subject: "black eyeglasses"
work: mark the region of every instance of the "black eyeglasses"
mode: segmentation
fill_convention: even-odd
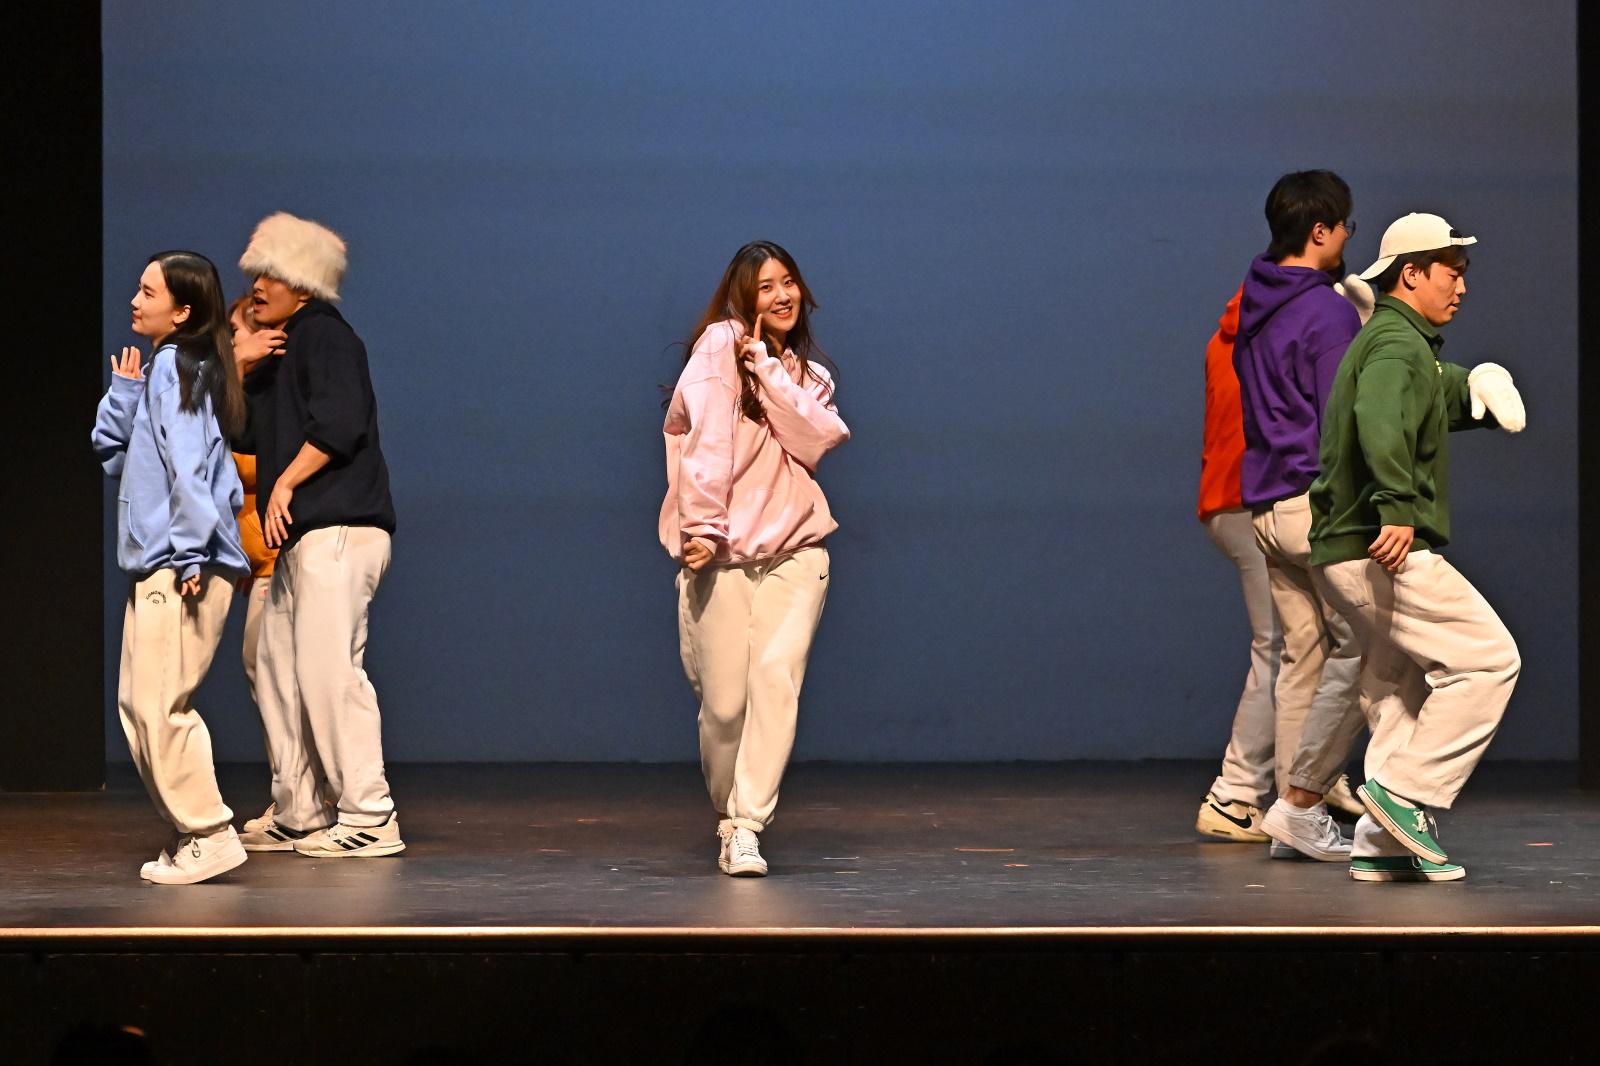
[[[1343,226],[1346,230],[1347,236],[1355,236],[1357,225],[1355,221],[1351,219],[1345,219],[1335,224]]]

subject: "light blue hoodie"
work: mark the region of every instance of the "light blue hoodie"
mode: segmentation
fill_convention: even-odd
[[[238,472],[215,417],[209,395],[204,396],[197,411],[181,411],[175,345],[165,345],[153,354],[144,381],[113,375],[110,388],[99,405],[91,443],[108,476],[120,476],[118,495],[118,564],[135,578],[169,567],[178,571],[180,582],[195,576],[202,567],[241,574],[249,571],[249,563],[242,549],[236,516],[244,499]]]

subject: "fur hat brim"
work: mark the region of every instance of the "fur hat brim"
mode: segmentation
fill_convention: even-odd
[[[240,270],[250,276],[267,275],[320,299],[335,301],[339,299],[338,290],[347,266],[346,244],[336,233],[317,223],[281,211],[260,221],[239,263]]]

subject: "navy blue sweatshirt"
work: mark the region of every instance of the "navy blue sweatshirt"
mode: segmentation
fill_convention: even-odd
[[[312,530],[343,525],[372,526],[394,533],[396,522],[387,469],[380,446],[376,403],[364,345],[331,303],[313,299],[283,325],[287,338],[282,356],[266,359],[244,379],[249,415],[246,431],[234,443],[234,450],[257,456],[257,511],[263,521],[275,483],[307,441],[328,454],[331,462],[296,488],[289,509],[291,520],[285,552]]]

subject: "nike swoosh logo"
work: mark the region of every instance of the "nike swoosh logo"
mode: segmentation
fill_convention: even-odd
[[[829,577],[828,573],[824,572],[823,574],[819,575],[819,580],[825,580]]]
[[[1208,805],[1225,819],[1242,829],[1251,829],[1250,818],[1237,818],[1229,814],[1213,803]]]

